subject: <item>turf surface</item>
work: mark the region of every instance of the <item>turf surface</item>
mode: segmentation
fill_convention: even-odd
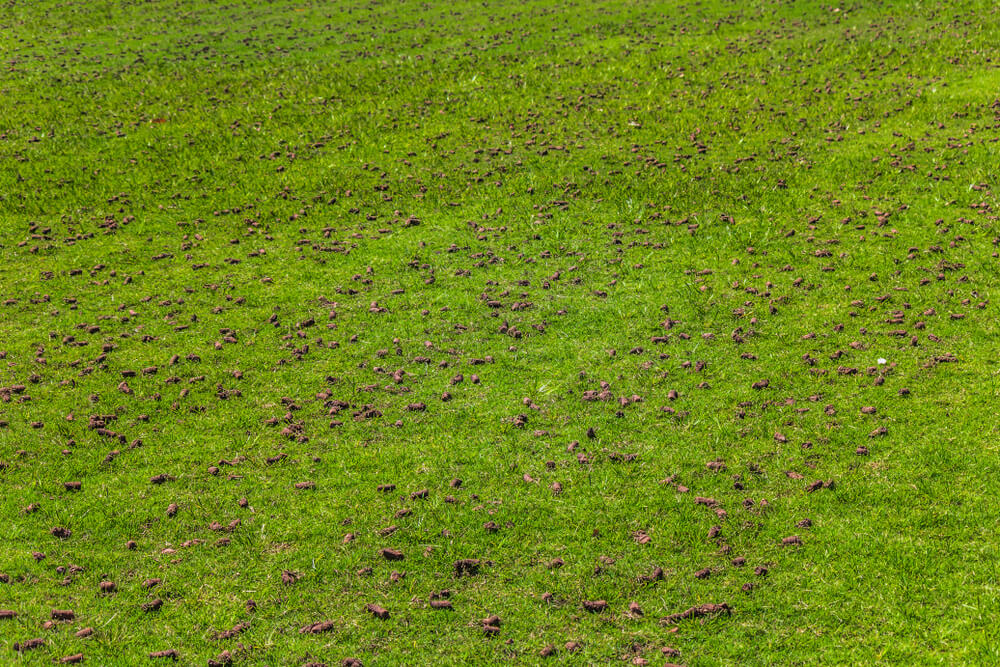
[[[994,2],[642,2],[350,2],[8,2],[0,14],[0,636],[0,663],[123,664],[406,664],[998,664],[997,519],[997,245],[995,181],[1000,155],[1000,16]]]

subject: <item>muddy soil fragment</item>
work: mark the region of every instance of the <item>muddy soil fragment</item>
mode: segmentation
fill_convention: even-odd
[[[460,559],[453,563],[454,574],[459,577],[464,576],[472,576],[478,574],[480,570],[481,562],[479,559]]]
[[[163,599],[157,598],[149,602],[142,604],[141,609],[146,613],[158,611],[163,605]]]
[[[149,658],[162,658],[171,659],[175,661],[179,659],[179,652],[173,649],[169,649],[149,653]]]
[[[304,626],[299,629],[299,634],[318,634],[331,631],[334,627],[334,623],[328,620],[324,621],[318,622]]]
[[[732,610],[728,603],[721,603],[719,604],[710,603],[690,607],[684,611],[663,617],[659,623],[666,625],[674,624],[678,621],[696,618],[717,616],[723,614],[730,615]]]
[[[651,573],[646,575],[640,575],[638,578],[638,582],[647,584],[663,580],[665,576],[664,570],[660,567],[655,567]]]
[[[216,658],[208,660],[208,667],[225,667],[233,663],[233,657],[230,651],[227,650],[220,653]]]
[[[248,622],[242,622],[237,624],[230,629],[217,633],[213,637],[214,640],[225,640],[236,636],[251,626]]]
[[[500,632],[501,621],[500,617],[496,615],[490,615],[482,620],[481,622],[484,632],[488,635],[494,635]]]
[[[651,538],[646,532],[642,530],[632,532],[632,537],[635,542],[642,545],[651,543]]]
[[[12,647],[15,652],[23,652],[39,648],[45,645],[45,638],[33,638],[19,643],[15,642]]]
[[[370,603],[365,606],[365,610],[380,620],[386,620],[390,618],[390,612],[376,603]]]

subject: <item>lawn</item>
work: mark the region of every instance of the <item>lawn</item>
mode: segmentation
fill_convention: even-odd
[[[1000,265],[995,182],[1000,165],[1000,8],[989,2],[565,2],[162,2],[9,1],[0,21],[0,664],[429,665],[573,664],[682,665],[988,665],[1000,663],[998,362]]]

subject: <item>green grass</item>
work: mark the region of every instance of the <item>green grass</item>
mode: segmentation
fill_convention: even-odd
[[[18,615],[0,622],[0,663],[46,664],[82,652],[87,665],[149,664],[148,653],[174,649],[181,664],[202,664],[228,650],[235,664],[506,664],[681,663],[686,665],[998,664],[997,521],[998,273],[995,175],[1000,164],[1000,16],[994,3],[642,2],[347,3],[8,2],[0,16],[0,454],[0,607]],[[732,614],[663,624],[660,619],[702,603],[728,603]],[[451,590],[452,611],[429,608],[431,592]],[[456,577],[454,561],[481,559],[478,575]],[[114,415],[108,436],[88,427],[90,415]],[[76,618],[46,627],[52,609],[73,609]],[[499,615],[500,632],[487,636],[481,619]],[[307,635],[298,629],[328,619],[330,631]],[[372,602],[391,612],[383,621],[364,611]],[[238,623],[249,624],[236,638],[214,638]],[[584,401],[606,381],[609,400]],[[383,560],[380,548],[400,549],[403,561]],[[606,600],[604,612],[585,612],[586,600]],[[355,420],[368,405],[382,416]],[[639,581],[660,566],[662,581]],[[13,647],[43,637],[39,649]]]

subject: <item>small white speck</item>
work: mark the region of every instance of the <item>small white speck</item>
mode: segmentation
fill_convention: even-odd
[[[879,365],[885,365],[887,362],[888,361],[884,358],[879,358],[878,357],[877,362]]]

